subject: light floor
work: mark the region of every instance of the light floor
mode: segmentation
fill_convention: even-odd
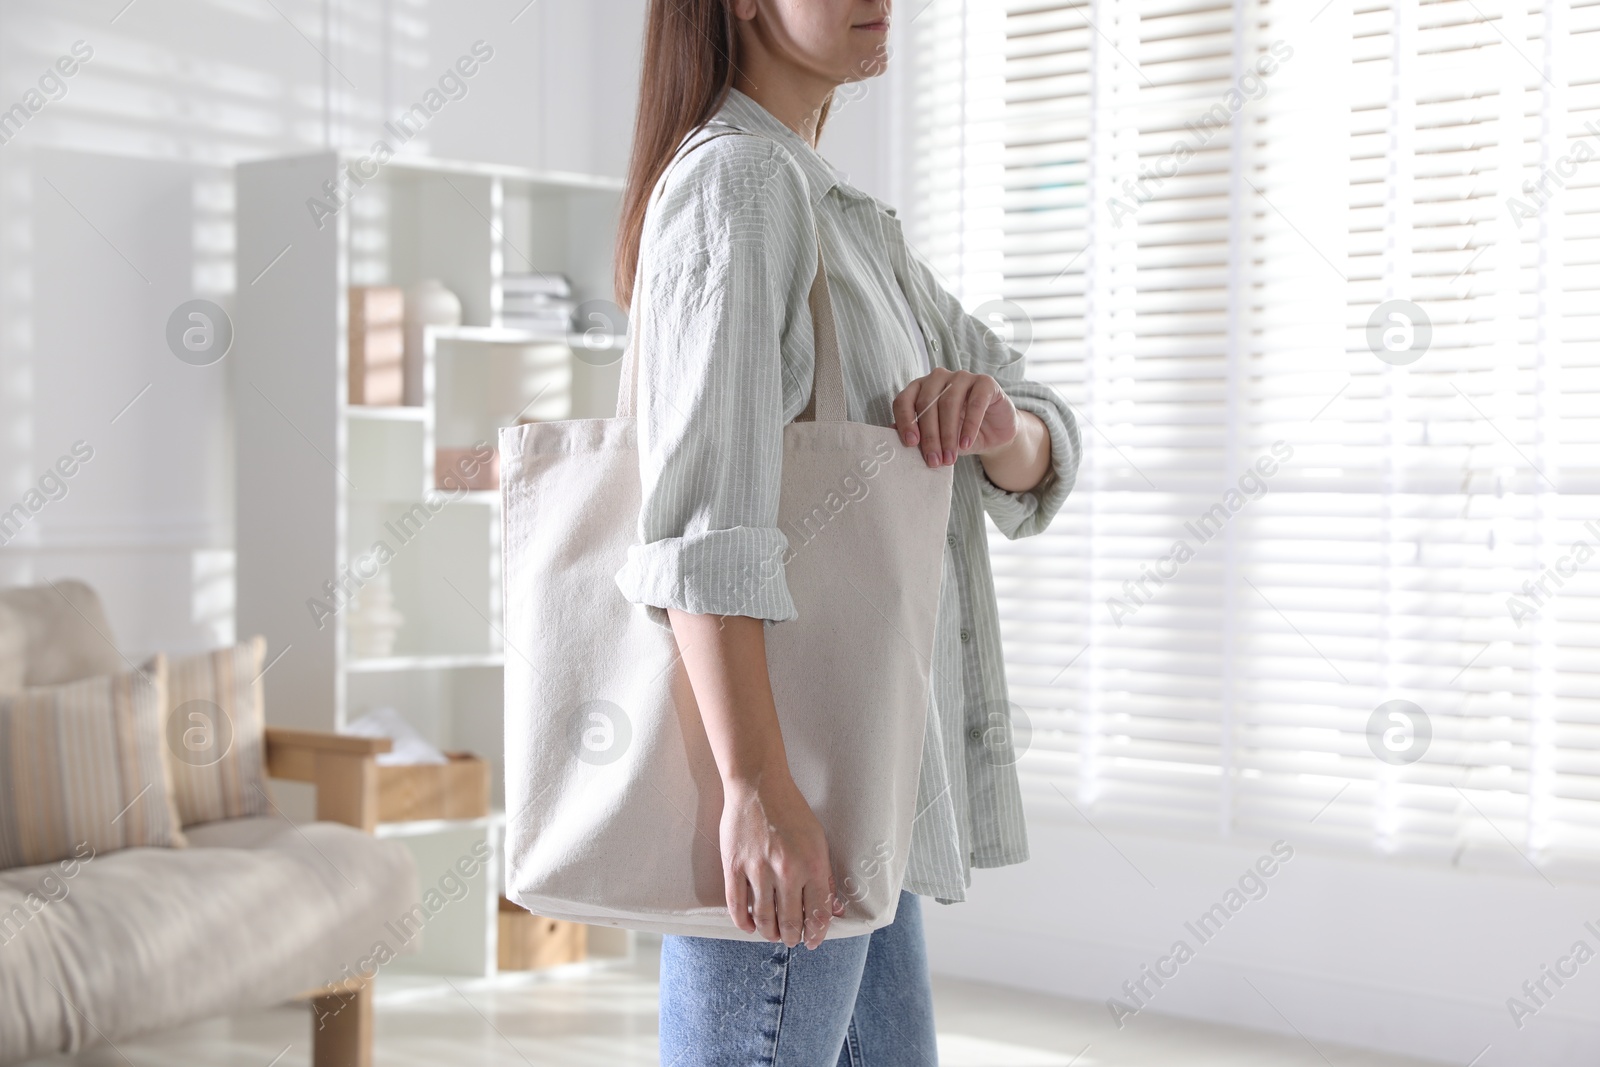
[[[647,945],[636,965],[551,978],[449,981],[380,978],[374,1067],[656,1067],[656,958]],[[1425,1067],[1420,1061],[1288,1038],[1146,1014],[1119,1033],[1101,1005],[1021,992],[973,982],[936,978],[934,982],[942,1067]],[[241,1014],[86,1052],[35,1060],[23,1067],[172,1067],[178,1063],[216,1067],[309,1067],[309,1009],[288,1006]]]

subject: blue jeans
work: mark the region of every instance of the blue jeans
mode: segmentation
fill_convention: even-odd
[[[660,986],[660,1064],[668,1067],[938,1067],[932,1001],[919,897],[902,891],[894,922],[867,935],[826,940],[815,950],[772,943],[668,935],[663,938]]]

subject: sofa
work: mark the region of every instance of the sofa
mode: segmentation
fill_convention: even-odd
[[[373,948],[393,938],[385,924],[408,911],[419,897],[411,853],[400,843],[376,838],[377,778],[375,756],[390,746],[387,740],[268,728],[260,744],[268,777],[308,782],[317,787],[316,821],[296,826],[277,812],[183,827],[184,847],[131,847],[77,860],[0,870],[0,1064],[9,1064],[252,1008],[305,999],[311,1008],[307,1040],[315,1067],[367,1067],[371,1060]],[[97,595],[83,583],[60,581],[35,588],[0,590],[0,689],[54,685],[126,670]],[[415,947],[396,944],[395,955]]]

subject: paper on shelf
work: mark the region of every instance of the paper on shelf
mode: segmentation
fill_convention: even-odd
[[[393,750],[376,756],[376,762],[381,766],[435,764],[444,764],[450,762],[444,753],[425,739],[397,710],[391,707],[378,707],[346,726],[343,732],[350,735],[374,738],[388,738],[394,741]]]

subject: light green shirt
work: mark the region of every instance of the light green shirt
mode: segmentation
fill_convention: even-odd
[[[1043,532],[1071,490],[1081,445],[1072,414],[1053,389],[1025,378],[1022,358],[939,284],[929,266],[910,253],[894,210],[846,183],[814,149],[749,97],[735,90],[707,127],[686,137],[685,146],[730,129],[756,136],[718,136],[684,156],[665,175],[645,218],[634,318],[640,362],[637,425],[643,492],[639,537],[616,581],[626,596],[663,622],[667,606],[698,614],[740,614],[779,623],[797,616],[782,572],[752,591],[748,577],[789,544],[777,525],[784,426],[806,407],[812,378],[813,332],[808,301],[820,235],[836,321],[850,420],[892,427],[892,398],[925,372],[922,350],[909,332],[902,295],[934,365],[991,374],[1017,406],[1040,417],[1051,434],[1052,470],[1034,491],[1012,494],[993,485],[975,455],[956,461],[917,809],[904,888],[945,901],[963,900],[972,867],[1004,866],[1027,859],[1026,831],[1017,780],[1000,635],[983,511],[1009,539]]]

